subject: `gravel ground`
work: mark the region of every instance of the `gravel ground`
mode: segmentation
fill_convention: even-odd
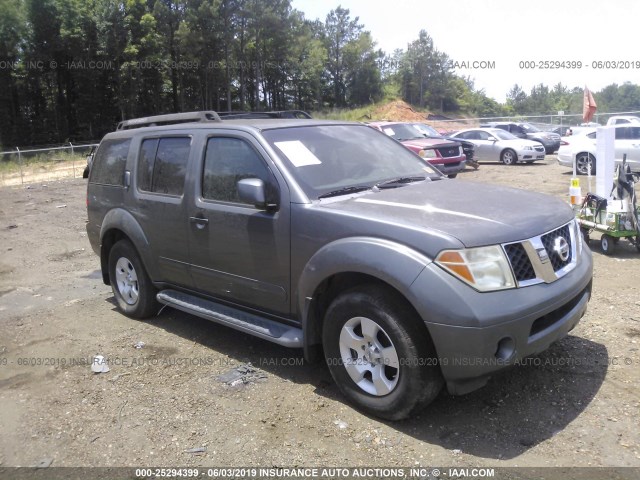
[[[640,466],[639,399],[640,281],[640,255],[632,245],[621,242],[615,256],[604,256],[593,240],[595,272],[593,297],[587,314],[572,333],[528,364],[496,375],[484,389],[457,398],[443,393],[417,417],[401,422],[383,422],[360,413],[344,402],[324,364],[307,364],[298,350],[289,350],[168,308],[149,321],[133,321],[117,312],[110,289],[102,284],[98,259],[89,246],[85,230],[86,180],[73,179],[0,188],[0,466],[31,466],[48,463],[54,466],[386,466],[528,467]],[[568,198],[570,173],[549,156],[543,164],[511,166],[484,163],[478,171],[466,170],[459,179],[514,186]],[[94,354],[106,355],[111,363],[109,373],[93,374],[88,366]]]

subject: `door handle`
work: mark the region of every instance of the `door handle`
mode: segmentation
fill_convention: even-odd
[[[189,217],[190,222],[196,224],[197,229],[203,229],[208,225],[209,221],[207,218],[201,217]]]

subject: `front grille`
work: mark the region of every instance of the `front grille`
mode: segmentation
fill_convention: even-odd
[[[545,248],[553,267],[554,271],[557,271],[570,264],[572,259],[572,251],[571,238],[568,224],[559,229],[542,236],[541,240]],[[565,240],[568,246],[568,255],[565,261],[561,256],[561,252],[557,251],[556,241],[561,238]]]
[[[459,147],[455,146],[456,147],[441,147],[437,148],[437,150],[443,158],[447,158],[460,156],[459,155],[459,151],[460,153]]]
[[[541,152],[545,151],[545,150],[544,146],[535,146],[534,148],[536,151]]]
[[[535,279],[536,275],[530,260],[524,248],[521,243],[516,243],[514,244],[505,245],[505,249],[513,270],[515,277],[518,282]]]
[[[576,267],[579,259],[578,251],[575,247],[576,235],[580,234],[575,223],[571,222],[552,231],[514,243],[504,244],[502,246],[510,265],[518,287],[525,287],[541,283],[552,283],[566,275]]]

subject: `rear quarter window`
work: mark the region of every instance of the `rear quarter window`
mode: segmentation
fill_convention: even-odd
[[[97,151],[93,161],[89,181],[93,183],[118,186],[124,186],[124,175],[131,139],[114,139],[103,141]]]
[[[190,153],[191,143],[191,137],[165,137],[159,138],[145,139],[142,143],[139,159],[138,172],[138,186],[139,190],[174,196],[179,196],[183,195],[186,170]]]

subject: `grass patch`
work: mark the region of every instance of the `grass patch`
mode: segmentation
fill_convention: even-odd
[[[80,167],[84,168],[86,164],[86,155],[77,153],[72,154],[69,152],[57,151],[53,151],[48,153],[32,154],[23,154],[20,162],[17,154],[8,155],[4,155],[0,162],[0,174],[3,175],[19,174],[21,169],[21,164],[23,172],[28,171],[41,171],[45,172],[54,169],[61,164],[71,162],[75,164],[76,168]]]

